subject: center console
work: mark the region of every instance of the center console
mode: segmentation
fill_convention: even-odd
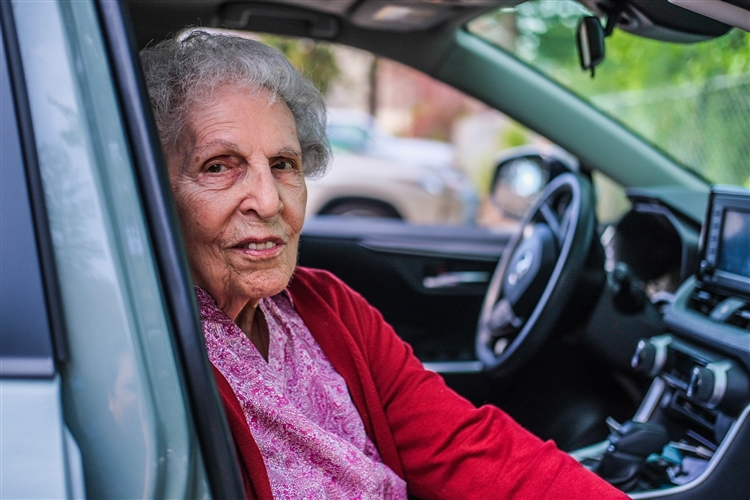
[[[611,432],[607,441],[572,453],[583,464],[635,498],[723,498],[750,498],[750,311],[750,189],[717,187],[712,190],[701,236],[700,263],[695,275],[682,284],[664,315],[667,331],[663,334],[640,340],[631,362],[632,367],[654,380],[639,409],[630,421],[621,424],[609,420]]]

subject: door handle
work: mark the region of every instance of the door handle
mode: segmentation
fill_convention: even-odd
[[[429,276],[424,278],[422,283],[424,287],[429,289],[446,288],[452,287],[463,284],[481,283],[485,283],[489,281],[490,274],[488,272],[470,271],[464,272],[449,272],[440,274],[436,276]]]

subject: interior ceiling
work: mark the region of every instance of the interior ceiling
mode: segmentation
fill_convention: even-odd
[[[644,37],[681,43],[695,42],[720,36],[728,32],[731,27],[719,22],[673,4],[666,0],[578,0],[592,11],[603,18],[615,12],[618,17],[617,28]]]
[[[141,47],[150,41],[161,39],[187,26],[225,27],[334,40],[347,28],[397,32],[424,32],[449,25],[454,26],[493,8],[516,5],[524,0],[275,0],[252,1],[194,0],[177,1],[171,0],[126,0],[133,22],[138,42]]]
[[[230,0],[125,0],[131,14],[138,42],[141,47],[154,40],[160,40],[188,26],[224,27],[328,40],[347,43],[387,55],[388,49],[379,49],[378,44],[383,45],[382,31],[415,35],[411,37],[395,37],[393,43],[420,39],[440,45],[441,37],[449,37],[453,29],[483,12],[503,6],[514,6],[525,0],[266,0],[262,1]],[[667,0],[578,0],[602,18],[615,9],[621,13],[618,27],[641,36],[679,42],[691,42],[722,35],[729,30],[728,26],[672,4]],[[745,6],[750,0],[728,0],[736,4]],[[368,39],[374,42],[368,47]]]
[[[455,29],[484,12],[503,6],[517,5],[521,0],[268,0],[261,1],[225,0],[124,0],[130,14],[139,48],[166,38],[187,27],[219,27],[325,40],[360,48],[403,63],[430,74],[437,68],[448,47],[453,43]],[[372,15],[382,11],[383,7],[387,9],[374,24],[370,20]],[[431,9],[435,16],[419,15],[420,9]],[[409,12],[417,12],[416,16],[409,18]],[[389,36],[383,37],[383,31],[387,31]]]

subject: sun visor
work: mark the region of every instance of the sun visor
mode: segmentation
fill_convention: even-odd
[[[353,13],[351,17],[352,24],[362,28],[392,31],[424,31],[435,27],[447,20],[455,17],[456,11],[482,10],[503,5],[516,5],[522,0],[377,0],[370,0],[362,3]]]
[[[671,0],[630,0],[615,4],[617,10],[613,10],[598,0],[579,0],[590,10],[600,16],[617,15],[617,28],[635,35],[663,41],[679,43],[693,43],[722,36],[730,30],[731,26],[692,11],[670,3]],[[707,3],[713,3],[713,0],[703,1],[687,0],[690,4]]]
[[[736,0],[732,3],[721,0],[705,0],[701,1],[689,0],[668,0],[673,4],[712,19],[741,29],[750,32],[750,0]]]
[[[232,29],[238,29],[256,32],[283,33],[288,36],[308,37],[324,39],[332,39],[338,36],[340,29],[340,23],[337,17],[320,12],[279,5],[236,3],[229,3],[222,7],[220,13],[221,24]]]

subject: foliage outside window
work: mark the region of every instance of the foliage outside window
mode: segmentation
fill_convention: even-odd
[[[606,56],[593,78],[579,68],[575,45],[575,28],[579,18],[589,14],[580,4],[567,0],[536,0],[521,4],[512,9],[503,8],[472,21],[468,27],[470,31],[510,52],[584,98],[596,107],[619,121],[685,166],[712,182],[750,186],[750,80],[750,34],[736,29],[717,39],[691,44],[679,44],[650,40],[617,30],[606,41]]]

